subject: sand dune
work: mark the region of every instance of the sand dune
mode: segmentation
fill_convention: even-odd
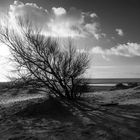
[[[140,138],[140,108],[139,104],[140,98],[140,90],[135,88],[131,89],[110,91],[104,91],[89,93],[85,93],[83,96],[84,98],[75,103],[73,102],[66,102],[53,99],[49,100],[44,99],[44,95],[40,94],[29,94],[17,95],[8,100],[9,96],[4,95],[4,100],[1,96],[0,115],[0,136],[1,140],[49,140],[97,140],[131,140]],[[115,102],[119,104],[114,105],[110,104]]]

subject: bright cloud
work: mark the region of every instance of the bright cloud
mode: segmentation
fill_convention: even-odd
[[[121,56],[128,57],[140,56],[140,44],[136,43],[129,43],[129,42],[125,44],[121,44],[115,47],[113,47],[109,49],[104,49],[98,46],[93,48],[92,49],[92,53],[95,54],[101,54],[103,57],[111,55]]]
[[[57,8],[53,7],[52,9],[54,13],[54,14],[59,16],[65,14],[66,14],[66,10],[65,9],[61,7]]]
[[[93,18],[97,17],[98,16],[94,13],[91,14],[87,12],[88,13],[82,12],[82,11],[75,8],[71,8],[67,11],[65,8],[61,7],[53,7],[49,12],[48,10],[41,7],[40,7],[34,3],[25,3],[25,4],[19,1],[15,1],[14,4],[10,5],[9,14],[9,18],[11,21],[11,23],[16,24],[13,22],[17,21],[15,19],[18,17],[25,19],[29,19],[35,26],[40,27],[42,28],[46,35],[52,36],[67,37],[89,37],[89,36],[99,39],[102,35],[101,31],[99,29],[99,25]],[[88,19],[88,20],[85,19],[89,18]]]
[[[117,29],[115,30],[119,36],[123,36],[124,34],[123,30],[121,29]]]
[[[14,4],[12,5],[10,5],[9,14],[9,19],[10,17],[11,21],[14,21],[15,18],[20,17],[26,19],[30,19],[34,24],[35,22],[38,26],[42,26],[46,24],[45,23],[50,21],[50,19],[49,14],[47,10],[42,8],[43,7],[38,7],[36,4],[32,3],[27,3],[25,4],[19,1],[14,1]]]
[[[97,17],[97,14],[95,13],[91,13],[90,16],[92,18]]]
[[[86,24],[85,27],[87,33],[92,35],[97,39],[99,39],[101,36],[102,35],[97,33],[98,29],[98,24],[96,23],[92,23],[94,24]]]

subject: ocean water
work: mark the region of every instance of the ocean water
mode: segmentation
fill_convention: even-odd
[[[92,78],[94,79],[87,78],[89,79],[83,79],[83,81],[88,83],[89,84],[96,85],[94,84],[99,85],[110,85],[111,86],[118,83],[134,83],[135,82],[140,83],[140,78],[101,78],[103,79],[99,78],[94,78],[96,79]]]

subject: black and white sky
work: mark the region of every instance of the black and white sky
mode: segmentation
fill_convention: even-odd
[[[46,35],[60,37],[65,38],[69,37],[73,38],[75,44],[77,48],[81,51],[88,51],[90,55],[91,60],[90,64],[90,68],[87,74],[88,77],[93,78],[136,78],[140,77],[140,0],[23,0],[19,1],[9,0],[0,0],[0,20],[2,21],[5,14],[8,15],[8,18],[11,24],[15,25],[14,18],[20,16],[24,18],[30,18],[33,22],[35,24],[42,27]],[[1,62],[2,63],[4,58],[10,54],[7,47],[1,44],[0,52]],[[3,69],[1,73],[5,74],[9,67],[1,65],[0,69]],[[2,75],[0,79],[5,79]]]

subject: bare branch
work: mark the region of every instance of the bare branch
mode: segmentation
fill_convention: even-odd
[[[54,94],[56,96],[66,97],[70,99],[76,98],[78,95],[77,91],[78,93],[77,87],[82,84],[79,80],[84,73],[88,67],[89,59],[88,60],[88,55],[85,53],[78,53],[75,48],[70,40],[67,46],[68,49],[62,49],[61,44],[58,43],[55,39],[48,37],[47,37],[42,34],[42,30],[34,28],[30,22],[28,21],[24,22],[21,18],[18,22],[20,34],[13,29],[8,28],[8,26],[4,28],[1,28],[0,33],[0,41],[9,47],[11,51],[11,53],[13,57],[13,61],[16,62],[17,66],[17,71],[19,75],[20,79],[21,79],[29,83],[34,85],[38,85],[46,87],[49,91],[50,94]]]

